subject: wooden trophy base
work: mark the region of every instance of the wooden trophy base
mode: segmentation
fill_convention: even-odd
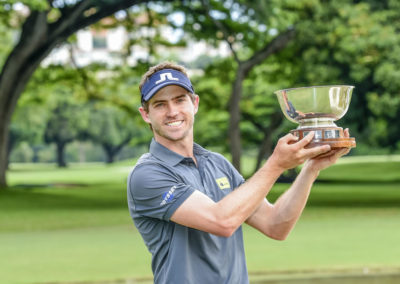
[[[308,144],[306,148],[310,148],[318,146],[326,145],[330,145],[332,150],[342,148],[351,148],[356,147],[356,143],[355,138],[351,137],[345,137],[344,134],[343,128],[339,127],[310,127],[308,128],[304,128],[291,130],[290,133],[298,137],[301,139],[307,135],[311,131],[315,132],[313,140]]]

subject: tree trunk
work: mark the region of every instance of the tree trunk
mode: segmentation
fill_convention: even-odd
[[[235,80],[233,84],[232,91],[229,103],[229,109],[230,117],[228,135],[230,142],[230,150],[232,157],[232,163],[236,169],[240,172],[241,168],[240,161],[241,163],[241,144],[239,123],[241,115],[240,112],[240,102],[242,94],[242,85],[243,81],[254,67],[260,64],[271,55],[278,52],[286,47],[286,45],[295,37],[295,30],[290,29],[279,35],[261,49],[257,51],[246,61],[241,61],[235,56],[238,67],[236,74]]]
[[[232,158],[232,164],[240,173],[241,169],[241,143],[240,130],[239,126],[241,114],[240,113],[240,102],[242,94],[242,83],[244,79],[245,75],[241,66],[243,66],[239,64],[236,74],[235,80],[232,87],[232,91],[229,103],[229,111],[230,115],[229,124],[228,134],[229,140],[230,150]]]
[[[287,170],[284,174],[279,177],[277,181],[283,183],[293,183],[296,178],[297,174],[298,174],[296,168],[291,169]]]
[[[6,187],[6,178],[5,173],[7,166],[7,146],[9,135],[9,127],[12,115],[15,109],[18,100],[27,83],[34,71],[39,65],[41,61],[50,51],[52,47],[42,45],[44,35],[47,30],[47,14],[44,12],[39,12],[33,11],[27,19],[23,27],[20,41],[8,57],[2,69],[0,76],[0,187]]]
[[[110,164],[114,162],[114,158],[116,154],[117,153],[114,153],[110,148],[109,150],[105,150],[106,156],[106,164]]]
[[[8,141],[6,151],[7,149],[6,162],[6,168],[8,171],[9,167],[10,161],[10,156],[13,149],[15,147],[16,141],[15,137],[13,137],[12,132],[9,132]]]
[[[261,166],[262,162],[265,158],[266,157],[270,155],[272,151],[272,142],[270,133],[264,133],[264,138],[259,149],[259,153],[258,151],[256,166],[254,172],[256,172]]]
[[[113,163],[115,159],[115,156],[121,151],[123,147],[129,143],[133,136],[129,135],[119,144],[117,145],[111,145],[107,143],[102,143],[101,145],[106,155],[106,163],[109,164]]]
[[[39,161],[39,151],[43,148],[40,146],[34,146],[36,145],[32,146],[31,148],[33,152],[32,162],[34,163],[38,163]]]
[[[261,166],[262,161],[271,155],[273,150],[273,145],[272,138],[274,134],[274,132],[278,129],[281,124],[283,119],[280,111],[277,111],[277,112],[270,114],[270,121],[269,125],[266,129],[261,125],[257,125],[257,123],[252,122],[264,133],[264,137],[260,148],[258,153],[256,167],[254,172],[260,168]]]
[[[104,151],[106,160],[105,162],[106,164],[110,164],[114,162],[114,158],[117,153],[112,145],[105,143],[101,144],[101,145]]]
[[[4,121],[0,118],[0,189],[7,187],[6,178],[6,171],[8,168],[7,146],[8,134],[9,136],[8,129],[9,123]]]
[[[56,22],[50,23],[47,22],[47,11],[38,11],[32,10],[23,25],[19,41],[10,54],[2,68],[0,75],[0,188],[5,188],[7,185],[6,179],[7,159],[7,146],[10,121],[18,100],[32,75],[39,65],[42,60],[47,56],[54,47],[63,42],[71,35],[77,31],[90,25],[105,17],[109,16],[120,10],[125,9],[135,4],[150,2],[147,0],[126,0],[104,1],[85,0],[74,5],[60,10],[61,16]],[[167,0],[164,2],[170,2],[173,0]],[[90,10],[90,14],[86,12]]]
[[[65,148],[66,144],[62,142],[60,143],[56,143],[57,157],[57,163],[58,167],[63,168],[67,167],[67,164],[65,160]]]

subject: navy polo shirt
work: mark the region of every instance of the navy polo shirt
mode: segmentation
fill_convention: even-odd
[[[153,140],[150,146],[150,152],[141,157],[129,175],[127,188],[129,210],[135,224],[152,256],[152,267],[155,283],[172,283],[177,284],[202,283],[248,283],[248,277],[245,259],[242,231],[240,226],[230,238],[217,236],[209,233],[183,226],[170,221],[170,218],[177,208],[196,190],[201,191],[216,202],[220,200],[244,182],[243,178],[229,162],[222,155],[206,150],[195,143],[193,149],[197,162],[197,167],[192,158],[184,157],[170,150]]]

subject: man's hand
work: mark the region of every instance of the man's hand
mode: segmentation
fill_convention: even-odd
[[[307,160],[315,157],[322,154],[326,153],[331,150],[330,146],[326,145],[310,148],[305,148],[312,140],[314,136],[314,132],[310,132],[309,134],[299,141],[297,137],[291,134],[287,134],[287,135],[279,139],[274,151],[269,160],[273,166],[282,171],[293,168],[302,164]]]
[[[336,149],[332,150],[328,153],[322,157],[316,157],[307,161],[306,166],[315,171],[320,171],[336,163],[336,162],[340,157],[345,155],[349,153],[351,148],[338,148],[340,149]],[[344,136],[348,138],[349,137],[350,137],[348,129],[344,129]]]

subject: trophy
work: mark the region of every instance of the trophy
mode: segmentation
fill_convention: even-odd
[[[356,146],[355,138],[345,137],[343,128],[337,126],[334,122],[344,116],[348,109],[352,93],[354,86],[340,85],[334,85],[330,86],[318,86],[295,88],[280,90],[273,92],[277,95],[281,109],[287,119],[300,125],[295,129],[289,132],[301,139],[307,135],[311,131],[315,132],[313,139],[308,145],[309,148],[317,146],[329,144],[331,149],[340,148],[351,148]]]

